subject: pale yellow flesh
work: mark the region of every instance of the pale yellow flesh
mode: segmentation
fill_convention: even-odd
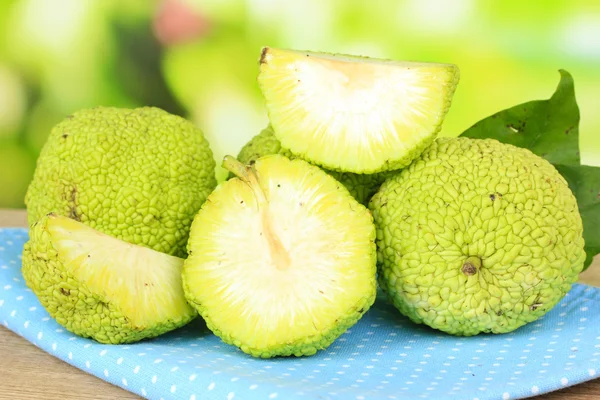
[[[458,71],[454,65],[448,64],[405,62],[370,59],[362,57],[341,56],[269,48],[262,57],[259,83],[265,97],[271,123],[283,146],[324,166],[360,173],[364,170],[378,170],[386,160],[396,160],[399,154],[411,152],[416,143],[431,136],[442,123],[455,89]]]
[[[237,179],[228,181],[214,193],[194,222],[191,233],[193,251],[186,263],[186,285],[193,289],[194,295],[202,308],[209,310],[212,323],[224,334],[232,334],[250,347],[257,348],[288,343],[318,335],[334,326],[336,321],[349,313],[351,308],[369,293],[374,276],[374,265],[370,250],[374,236],[370,215],[347,194],[342,196],[334,187],[341,185],[320,171],[308,170],[298,162],[277,163],[277,157],[268,157],[256,165],[268,203],[267,209],[258,207],[257,194],[249,185]]]
[[[114,304],[129,320],[133,326],[143,328],[154,323],[171,319],[180,319],[182,315],[193,313],[184,296],[181,279],[182,259],[139,246],[130,244],[99,232],[77,221],[61,216],[50,216],[48,223],[48,229],[53,245],[66,269],[75,279],[83,283],[95,294],[100,296],[105,302]]]

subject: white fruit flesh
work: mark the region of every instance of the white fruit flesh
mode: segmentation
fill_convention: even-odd
[[[193,314],[192,310],[185,300],[181,280],[182,259],[139,246],[127,243],[102,233],[74,220],[60,216],[51,216],[48,225],[48,231],[59,258],[67,271],[77,280],[86,285],[91,291],[118,307],[134,326],[143,327],[171,319],[180,319],[182,315]]]
[[[343,188],[340,183],[318,169],[298,160],[292,162],[279,156],[268,156],[257,162],[256,169],[260,183],[260,189],[239,179],[230,180],[214,191],[192,225],[190,247],[192,251],[184,269],[184,284],[192,291],[193,301],[210,314],[209,321],[225,336],[230,336],[252,348],[265,349],[317,337],[335,327],[337,322],[350,313],[374,290],[375,265],[372,251],[374,232],[371,217]]]
[[[264,95],[272,126],[283,147],[304,158],[331,169],[360,173],[376,172],[408,162],[402,159],[417,157],[413,153],[425,141],[431,140],[439,130],[449,107],[458,79],[458,69],[452,64],[423,63],[381,60],[359,57],[267,48],[262,54],[259,84]]]

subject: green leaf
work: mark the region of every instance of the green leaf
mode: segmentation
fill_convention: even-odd
[[[578,166],[571,166],[556,164],[555,167],[567,181],[569,186],[573,192],[577,199],[579,209],[583,222],[586,257],[584,268],[587,268],[591,263],[595,255],[600,253],[600,236],[598,233],[600,225],[600,168],[596,167],[580,165]]]
[[[575,99],[574,82],[572,76],[566,71],[560,69],[561,79],[555,92],[550,99],[531,101],[499,112],[482,120],[465,131],[461,136],[476,138],[493,138],[502,142],[525,148],[555,164],[580,165],[579,146],[579,125],[580,115],[578,106]]]
[[[551,99],[531,101],[499,112],[478,122],[460,135],[472,138],[490,138],[527,149],[551,162],[567,181],[570,188],[576,197],[583,223],[586,257],[584,271],[591,263],[594,256],[600,253],[600,190],[600,168],[581,165],[579,149],[579,127],[580,115],[575,96],[573,77],[565,70],[560,70],[561,79]]]

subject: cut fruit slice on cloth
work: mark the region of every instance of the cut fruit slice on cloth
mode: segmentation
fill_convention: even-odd
[[[231,156],[225,157],[224,166],[237,176],[221,184],[209,197],[194,220],[188,245],[189,257],[184,263],[183,284],[187,298],[205,319],[209,328],[225,342],[237,346],[252,356],[264,358],[293,355],[311,355],[328,346],[351,326],[355,324],[373,303],[376,292],[375,230],[372,217],[366,208],[355,200],[344,186],[319,168],[299,159],[291,161],[282,155],[271,155],[260,158],[250,165],[244,165]]]
[[[357,56],[279,49],[265,47],[261,55],[258,82],[264,97],[271,124],[283,146],[299,157],[332,170],[359,173],[372,173],[405,167],[429,145],[440,130],[452,100],[459,77],[458,66],[451,64],[384,60]]]
[[[78,221],[54,214],[48,214],[34,224],[30,232],[30,239],[24,246],[22,272],[26,282],[52,317],[71,332],[84,337],[90,337],[102,343],[129,343],[156,336],[186,324],[198,315],[185,300],[181,278],[183,259],[125,242],[100,232]]]

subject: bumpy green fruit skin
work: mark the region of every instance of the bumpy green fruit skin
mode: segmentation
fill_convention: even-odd
[[[585,257],[582,223],[575,198],[564,179],[551,164],[527,150],[504,144],[492,139],[439,138],[409,167],[384,183],[368,204],[375,218],[377,233],[379,283],[398,310],[412,320],[454,335],[475,335],[482,332],[506,333],[537,319],[554,307],[570,289],[581,271]]]
[[[155,337],[185,325],[194,318],[196,314],[183,314],[177,319],[163,321],[153,326],[144,327],[134,326],[118,307],[109,302],[102,296],[94,293],[84,284],[76,280],[67,270],[61,261],[47,230],[48,217],[45,216],[31,226],[29,233],[30,239],[25,243],[22,258],[22,272],[26,285],[32,290],[48,313],[61,325],[71,332],[82,337],[91,338],[101,343],[114,344],[133,343],[141,340]]]
[[[25,198],[30,225],[50,212],[70,217],[100,231],[131,243],[148,247],[161,252],[185,258],[189,228],[194,216],[211,191],[216,187],[215,162],[209,144],[200,130],[184,119],[153,107],[126,109],[99,107],[78,112],[56,125],[52,130],[39,156],[34,176]]]
[[[389,177],[393,176],[398,171],[389,171],[372,174],[359,174],[347,172],[341,172],[329,170],[322,168],[322,169],[341,183],[348,189],[353,197],[363,205],[367,205],[371,197],[379,188],[384,181]],[[291,159],[297,158],[288,150],[282,147],[280,142],[276,137],[270,124],[258,134],[251,139],[241,150],[238,155],[238,160],[244,163],[248,163],[266,155],[279,154],[287,157]],[[233,176],[230,173],[229,177]]]

